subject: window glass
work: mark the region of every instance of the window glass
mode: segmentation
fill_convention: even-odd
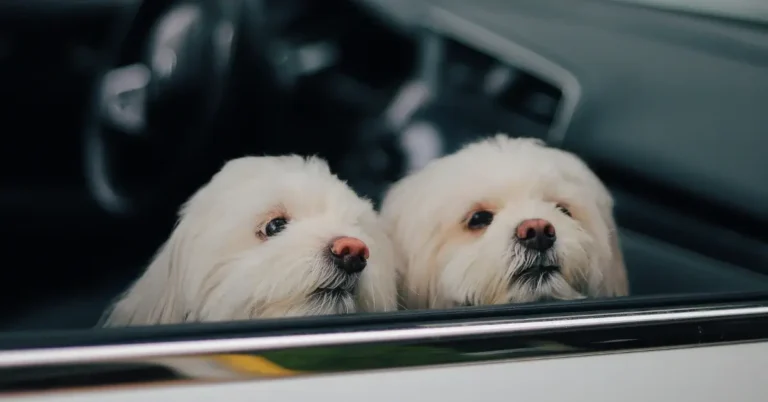
[[[419,322],[418,313],[501,311],[514,316],[511,306],[547,312],[616,310],[620,306],[682,306],[736,297],[761,297],[768,288],[768,238],[765,234],[768,173],[764,157],[768,84],[763,29],[696,17],[670,25],[667,13],[598,4],[571,14],[546,2],[526,4],[448,2],[426,15],[415,0],[408,8],[386,13],[386,4],[370,9],[357,2],[272,2],[262,10],[252,10],[237,2],[137,2],[136,7],[76,7],[64,14],[37,15],[13,9],[0,15],[0,81],[9,106],[1,111],[5,144],[0,149],[0,229],[5,234],[0,331],[91,330],[139,325],[203,323],[235,331],[235,322],[280,318],[301,327],[306,317],[352,315],[388,323]],[[766,22],[768,7],[755,0],[698,2],[635,0],[642,4]],[[386,15],[410,12],[423,27],[408,27]]]

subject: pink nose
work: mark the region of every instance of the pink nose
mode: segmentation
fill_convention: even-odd
[[[529,219],[520,223],[516,229],[515,234],[518,239],[525,247],[536,250],[541,251],[547,250],[554,245],[556,238],[556,234],[554,226],[549,222],[543,219]]]
[[[349,256],[360,257],[367,260],[370,255],[367,245],[359,239],[352,237],[339,237],[332,242],[331,249],[333,254],[339,257]]]

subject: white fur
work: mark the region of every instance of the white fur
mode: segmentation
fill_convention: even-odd
[[[221,321],[271,317],[315,315],[369,311],[396,310],[396,281],[392,258],[392,245],[382,229],[370,202],[359,197],[333,174],[321,158],[283,157],[246,157],[230,161],[181,208],[179,221],[167,242],[163,245],[146,271],[107,312],[103,324],[107,326],[143,325],[203,321]],[[332,266],[327,254],[332,239],[340,236],[356,237],[367,244],[371,254],[366,267],[360,274],[349,276]],[[257,235],[270,220],[283,214],[290,221],[283,231],[271,237]],[[310,295],[319,287],[346,286],[353,291],[349,297],[327,298]]]
[[[613,202],[608,191],[592,171],[575,155],[549,147],[535,139],[511,138],[501,134],[470,144],[454,154],[433,161],[421,170],[401,180],[390,189],[383,203],[381,215],[397,250],[402,302],[407,308],[446,308],[462,305],[500,304],[548,299],[569,299],[627,295],[628,283],[612,214]],[[514,230],[521,221],[535,218],[548,220],[556,228],[557,240],[549,253],[541,258],[557,262],[561,271],[546,282],[524,283],[512,279],[533,257],[514,239]],[[495,213],[492,224],[479,232],[466,229],[466,219],[479,206]],[[574,217],[569,217],[556,208],[557,203],[565,203]]]

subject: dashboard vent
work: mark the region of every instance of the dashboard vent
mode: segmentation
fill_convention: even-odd
[[[529,72],[508,64],[452,39],[444,38],[444,57],[440,77],[441,91],[447,90],[452,93],[469,96],[483,96],[490,99],[500,110],[522,116],[541,124],[551,125],[554,120],[562,97],[561,89],[545,81],[536,76],[535,72]]]

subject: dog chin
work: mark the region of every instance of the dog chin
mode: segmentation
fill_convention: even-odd
[[[189,321],[216,321],[247,320],[263,318],[298,317],[353,313],[361,310],[360,301],[361,280],[366,272],[350,273],[344,272],[326,262],[317,261],[309,266],[289,263],[292,261],[268,261],[268,265],[281,267],[279,274],[287,272],[292,273],[285,279],[268,277],[264,278],[253,277],[252,282],[263,286],[255,288],[242,285],[248,273],[269,272],[259,266],[265,261],[255,263],[246,258],[219,267],[215,275],[208,277],[208,287],[201,292],[207,295],[207,299],[217,302],[206,302],[202,307],[201,316]]]
[[[586,298],[586,296],[576,290],[557,269],[559,268],[552,266],[539,266],[530,268],[526,271],[537,271],[522,276],[511,285],[509,303],[515,303],[574,300]]]
[[[354,289],[338,288],[317,288],[308,295],[300,299],[295,299],[279,301],[263,304],[252,310],[247,319],[268,318],[316,316],[354,313],[360,311],[357,301],[357,297]]]
[[[537,252],[523,249],[515,244],[517,258],[513,259],[512,264],[517,266],[510,272],[513,272],[510,282],[509,301],[513,303],[544,301],[569,300],[585,298],[563,275],[562,267],[553,249],[546,252]]]
[[[523,273],[515,277],[510,284],[506,295],[496,299],[492,304],[510,304],[555,301],[563,301],[583,299],[587,297],[576,289],[559,271],[559,266],[551,266],[537,265],[518,271]],[[462,307],[486,304],[488,303],[477,303],[468,299],[462,302],[456,302],[454,307]]]
[[[501,304],[575,300],[587,298],[584,294],[577,290],[578,286],[570,283],[561,272],[561,267],[553,260],[541,259],[522,267],[514,268],[506,295],[496,299],[495,304]],[[457,306],[471,306],[477,304],[468,300],[457,304]]]
[[[354,313],[358,311],[356,300],[356,294],[357,286],[359,282],[360,274],[345,274],[339,276],[339,278],[331,283],[322,285],[310,293],[308,300],[308,309],[311,315],[338,314],[345,314]]]
[[[354,313],[358,311],[357,305],[355,299],[354,293],[345,289],[337,288],[335,289],[318,289],[309,297],[308,304],[310,315],[343,314],[347,314]]]

